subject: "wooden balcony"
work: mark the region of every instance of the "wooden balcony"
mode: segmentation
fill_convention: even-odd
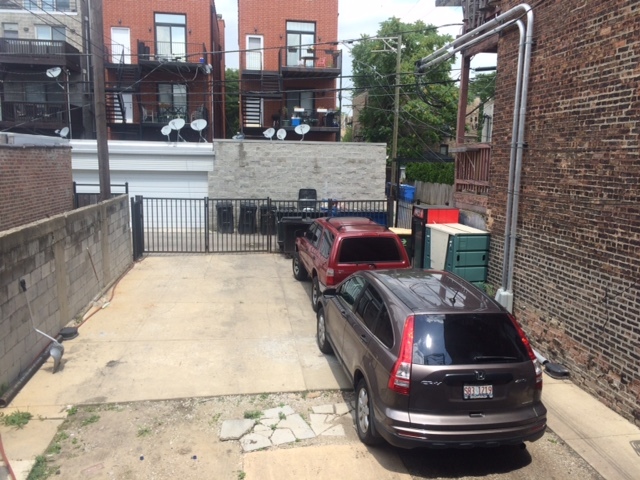
[[[49,66],[56,66],[65,67],[72,71],[77,72],[81,71],[80,62],[80,52],[65,41],[8,38],[0,37],[0,63],[9,64],[17,64],[30,65],[39,64],[43,66],[43,71]]]
[[[481,213],[486,213],[489,189],[491,150],[491,144],[465,144],[452,149],[451,152],[456,154],[455,196],[456,206],[460,208],[475,211]]]

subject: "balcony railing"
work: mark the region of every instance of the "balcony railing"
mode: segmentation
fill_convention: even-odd
[[[488,195],[489,189],[491,146],[488,144],[475,144],[473,145],[466,145],[462,148],[452,149],[457,153],[456,160],[456,176],[455,181],[456,193],[464,193],[478,195]]]
[[[285,73],[296,73],[313,72],[315,76],[325,74],[338,75],[342,68],[342,51],[338,50],[318,48],[294,47],[280,48],[279,55],[279,64],[280,72]]]
[[[76,71],[80,70],[79,56],[80,52],[65,41],[51,40],[23,39],[0,37],[0,63],[8,63],[33,64],[34,57],[38,58],[38,63],[49,65],[64,65]]]
[[[0,0],[0,9],[7,10],[24,10],[36,12],[40,14],[43,12],[77,12],[77,4],[76,0]]]
[[[153,40],[138,40],[138,57],[141,62],[149,61],[154,62],[181,63],[189,63],[193,64],[206,63],[207,54],[206,46],[202,43],[157,42]]]
[[[65,121],[66,111],[66,106],[61,104],[43,103],[11,102],[2,102],[2,116],[1,120],[4,122],[52,124],[60,124]]]

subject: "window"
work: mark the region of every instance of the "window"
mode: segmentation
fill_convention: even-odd
[[[361,292],[364,287],[365,282],[363,278],[359,276],[354,276],[348,280],[340,287],[340,291],[338,292],[338,296],[344,300],[349,306],[353,306]]]
[[[66,41],[66,32],[64,26],[58,26],[54,27],[47,25],[36,25],[36,38],[40,40],[45,40]]]
[[[3,34],[4,38],[19,38],[18,31],[18,24],[16,23],[3,23]]]
[[[159,112],[160,118],[166,119],[168,121],[174,118],[185,118],[187,110],[187,89],[186,85],[180,84],[158,84],[159,102]]]
[[[304,92],[287,93],[286,98],[286,102],[287,108],[290,114],[293,115],[301,116],[300,112],[296,112],[294,109],[297,107],[301,107],[305,109],[305,113],[309,114],[314,112],[314,99],[313,92],[309,91],[302,91]]]
[[[339,255],[339,263],[383,262],[399,262],[403,260],[403,256],[399,250],[398,244],[394,238],[388,237],[354,237],[352,238],[344,238],[341,245]]]
[[[247,36],[246,68],[248,70],[262,70],[263,40],[263,36]]]
[[[385,345],[390,348],[393,344],[393,331],[387,309],[378,292],[370,285],[369,285],[363,294],[357,306],[356,310],[363,322],[372,333],[375,336]]]
[[[319,252],[324,258],[328,258],[334,241],[334,235],[326,230],[323,236],[323,240],[319,248]]]
[[[156,45],[156,52],[158,59],[174,61],[186,61],[186,16],[181,14],[165,14],[155,13]]]
[[[24,0],[24,8],[27,10],[37,10],[38,8],[37,0]]]
[[[289,21],[286,23],[287,33],[287,66],[293,66],[304,65],[305,60],[304,57],[312,57],[315,40],[315,23],[309,22],[299,22]],[[311,59],[311,65],[313,65],[313,59]]]

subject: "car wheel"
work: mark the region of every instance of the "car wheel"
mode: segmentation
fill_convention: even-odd
[[[365,380],[361,378],[356,388],[356,427],[358,436],[362,443],[369,445],[375,445],[380,443],[381,439],[375,430],[373,419],[373,400],[369,393],[368,387]]]
[[[312,284],[311,301],[313,310],[317,312],[318,311],[320,296],[321,294],[319,284],[318,277],[317,275],[313,277]]]
[[[299,255],[296,251],[293,256],[292,265],[293,275],[296,280],[302,281],[307,279],[307,273],[305,269],[300,262]]]
[[[317,313],[317,334],[316,336],[317,344],[321,352],[325,354],[331,354],[333,351],[327,337],[326,322],[324,310],[322,307],[319,307]]]

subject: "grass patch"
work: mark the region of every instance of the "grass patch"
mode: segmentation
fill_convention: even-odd
[[[269,395],[267,393],[263,393],[261,394],[260,395],[260,400],[264,401],[268,399]]]
[[[256,420],[260,418],[262,416],[262,412],[258,410],[249,410],[244,412],[244,418],[247,419],[252,419]]]
[[[81,425],[84,426],[91,425],[89,424],[96,423],[100,418],[100,416],[96,414],[94,414],[87,418],[82,421]]]
[[[282,413],[284,412],[279,412],[279,419],[281,420],[285,420],[286,418],[286,414]]]
[[[36,457],[35,463],[28,476],[26,480],[44,480],[48,478],[57,472],[57,467],[49,466],[45,457],[41,455]]]
[[[142,427],[138,429],[137,436],[140,437],[147,436],[151,434],[151,429],[147,427]]]
[[[244,480],[246,477],[246,472],[242,471],[240,471],[239,473],[238,471],[237,479],[240,480]]]
[[[0,413],[0,418],[2,422],[5,426],[12,427],[19,429],[24,428],[34,416],[28,412],[23,412],[18,410],[8,415],[4,415],[3,413]]]
[[[67,411],[67,415],[70,416],[76,415],[78,411],[78,407],[76,406],[71,406]]]

